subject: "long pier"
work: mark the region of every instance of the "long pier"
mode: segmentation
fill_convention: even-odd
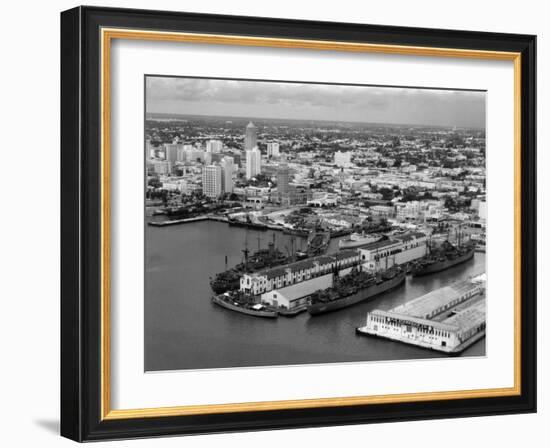
[[[148,225],[158,227],[162,227],[174,225],[190,223],[210,220],[213,221],[228,222],[228,219],[224,217],[212,215],[200,215],[200,216],[189,218],[171,220],[161,221],[152,221],[148,222]]]
[[[163,227],[182,224],[205,221],[215,221],[229,223],[229,221],[227,217],[216,215],[202,215],[190,218],[179,219],[160,221],[152,221],[148,222],[148,225],[156,227]],[[288,229],[283,226],[267,223],[262,223],[266,229],[270,230],[283,231]],[[246,227],[249,223],[243,222],[238,224],[241,226]],[[250,227],[254,228],[255,223],[251,223]]]

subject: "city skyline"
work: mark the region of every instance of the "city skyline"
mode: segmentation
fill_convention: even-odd
[[[191,98],[226,119],[195,115],[187,108],[185,117],[145,115],[146,170],[145,177],[146,262],[145,371],[264,366],[417,359],[453,356],[484,356],[487,309],[485,295],[485,268],[487,207],[485,131],[460,127],[425,128],[420,125],[366,126],[327,121],[314,117],[328,103],[341,112],[369,104],[384,111],[384,102],[396,105],[417,101],[418,116],[430,115],[437,94],[443,109],[467,111],[463,94],[408,91],[376,89],[358,99],[341,87],[300,85],[226,89],[223,84],[195,82],[165,92],[151,85],[158,99]],[[268,111],[286,112],[281,122],[252,118],[255,103]],[[308,105],[308,118],[292,123],[288,114]],[[231,118],[215,103],[224,98],[232,115],[249,115],[244,119]],[[485,111],[483,100],[477,111]]]
[[[255,119],[280,119],[403,125],[485,128],[486,92],[475,91],[393,87],[298,83],[265,81],[222,80],[215,79],[146,77],[146,114],[190,115]],[[244,109],[247,115],[241,114]]]

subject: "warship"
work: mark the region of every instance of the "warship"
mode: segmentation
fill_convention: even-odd
[[[345,308],[356,304],[388,291],[403,284],[406,278],[406,274],[404,270],[396,266],[378,273],[365,271],[355,266],[348,275],[340,277],[336,270],[333,274],[333,286],[323,290],[316,291],[310,299],[307,311],[313,316]]]

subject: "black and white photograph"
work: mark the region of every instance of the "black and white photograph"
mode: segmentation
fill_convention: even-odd
[[[486,289],[486,91],[471,90],[182,77],[147,75],[145,79],[145,367],[146,371],[248,367],[486,356]]]

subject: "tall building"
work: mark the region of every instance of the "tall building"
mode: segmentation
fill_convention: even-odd
[[[165,160],[173,164],[177,161],[178,149],[178,145],[177,143],[174,143],[170,144],[166,144],[164,145],[165,153]]]
[[[246,151],[246,178],[250,179],[256,176],[261,173],[261,153],[257,147],[253,147],[255,148]]]
[[[218,165],[206,165],[203,169],[203,194],[208,197],[213,198],[218,198],[222,193],[222,167]]]
[[[218,140],[211,140],[206,142],[206,151],[210,153],[219,153],[223,150],[223,145],[222,141]]]
[[[255,147],[257,146],[257,129],[255,125],[251,122],[250,121],[246,128],[245,133],[245,145],[244,150],[247,151],[251,150]]]
[[[233,193],[233,174],[235,170],[235,167],[233,158],[229,156],[224,156],[221,162],[222,184],[222,189],[224,193]]]
[[[278,157],[279,155],[279,143],[277,142],[268,142],[267,145],[267,153],[268,157]]]
[[[286,160],[282,160],[278,167],[277,172],[277,190],[279,198],[283,202],[288,201],[289,193],[290,192],[289,187],[289,169]]]

